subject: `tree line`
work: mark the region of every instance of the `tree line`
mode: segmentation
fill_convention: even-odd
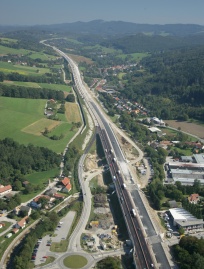
[[[63,91],[58,90],[54,90],[43,88],[37,88],[20,86],[12,85],[6,86],[8,85],[0,84],[0,96],[9,97],[19,98],[38,99],[52,99],[62,101],[64,100],[64,95]]]
[[[43,83],[62,84],[62,77],[57,74],[50,73],[46,73],[40,76],[24,75],[17,73],[19,72],[14,72],[6,74],[2,72],[0,72],[0,82],[2,82],[5,80],[15,81],[30,82]]]
[[[46,171],[56,167],[59,167],[61,158],[58,154],[46,148],[42,147],[36,147],[31,144],[26,146],[20,144],[9,138],[5,138],[4,140],[0,140],[0,175],[1,183],[6,185],[7,184],[13,184],[15,180],[19,179],[24,175],[29,174],[35,171]]]
[[[173,250],[174,256],[178,265],[180,269],[190,269],[194,268],[199,269],[204,269],[204,240],[203,238],[199,239],[197,237],[191,236],[186,236],[182,237],[179,243],[179,244],[173,246]]]

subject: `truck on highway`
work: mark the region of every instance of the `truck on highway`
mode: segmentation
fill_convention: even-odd
[[[127,189],[125,188],[127,187],[125,183],[123,183],[122,186],[123,189]]]
[[[132,217],[136,217],[136,213],[134,208],[130,210],[130,212]]]

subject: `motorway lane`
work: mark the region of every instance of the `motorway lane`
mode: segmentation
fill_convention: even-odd
[[[106,134],[103,129],[100,134],[101,134],[102,142],[102,143],[105,149],[106,148],[105,152],[107,161],[109,164],[110,170],[113,177],[115,177],[114,183],[117,191],[118,197],[123,197],[123,202],[121,203],[121,207],[124,214],[127,226],[129,230],[130,236],[132,240],[134,247],[135,252],[137,256],[135,257],[139,268],[150,268],[153,263],[150,254],[145,240],[142,232],[141,231],[139,223],[137,219],[137,218],[131,216],[130,210],[134,207],[130,199],[128,192],[125,188],[122,187],[123,183],[123,179],[121,175],[118,173],[118,169],[119,169],[117,164],[113,159],[114,155],[111,151],[111,146]],[[121,202],[121,198],[119,198],[120,203]]]
[[[146,231],[146,233],[148,236],[149,237],[157,235],[157,234],[153,226],[150,218],[145,207],[138,191],[139,190],[133,190],[129,193],[131,193],[133,200],[134,201],[140,216],[142,216],[141,220],[143,224],[144,228]]]
[[[95,123],[98,117],[100,117],[100,119],[103,123],[107,132],[116,156],[119,163],[122,171],[126,178],[130,177],[129,171],[125,162],[126,161],[124,156],[123,155],[119,145],[108,123],[105,118],[101,113],[100,109],[98,107],[92,100],[89,93],[87,91],[81,80],[80,74],[78,69],[76,65],[73,60],[72,60],[65,54],[64,53],[57,50],[64,57],[68,60],[72,69],[74,78],[77,85],[77,89],[79,90],[88,104],[89,102],[89,106],[93,113],[93,107],[95,111]],[[136,200],[136,204],[139,208],[140,204]],[[148,212],[144,212],[145,215]],[[151,225],[151,222],[147,225]],[[165,267],[169,269],[169,266]],[[143,210],[141,209],[140,213]],[[148,267],[149,269],[149,264]]]

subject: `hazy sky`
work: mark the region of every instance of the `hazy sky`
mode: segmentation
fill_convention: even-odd
[[[204,0],[0,0],[0,25],[25,25],[46,24],[50,24],[81,21],[89,21],[97,19],[101,19],[107,21],[114,21],[118,20],[139,23],[161,24],[172,23],[192,23],[204,25]]]

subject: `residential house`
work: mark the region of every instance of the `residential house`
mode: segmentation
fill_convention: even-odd
[[[56,193],[55,192],[54,197],[57,199],[59,199],[63,200],[64,198],[64,196],[62,194]]]
[[[41,204],[39,204],[33,201],[31,201],[29,205],[31,208],[36,209],[40,209],[41,208]]]
[[[20,211],[20,206],[16,206],[18,207],[15,207],[13,211],[15,215],[19,215]]]
[[[70,192],[72,188],[70,180],[68,177],[64,177],[64,178],[61,182],[63,186],[61,191],[66,193]]]
[[[160,141],[159,146],[160,147],[165,148],[163,149],[167,149],[169,145],[170,146],[171,146],[174,144],[170,141]]]
[[[45,192],[45,194],[51,197],[55,197],[53,196],[57,193],[57,189],[53,188],[50,189]]]
[[[16,234],[19,230],[18,228],[14,228],[12,231],[12,233]]]
[[[0,223],[0,228],[4,227],[5,225],[5,223]]]
[[[20,212],[25,212],[27,216],[30,216],[32,210],[31,207],[27,206],[21,206],[20,208]]]
[[[30,183],[29,181],[25,181],[21,184],[25,187]]]
[[[12,191],[12,189],[11,185],[3,186],[5,185],[0,185],[0,196],[3,196],[7,194]]]
[[[27,216],[23,218],[18,222],[14,225],[14,228],[21,229],[25,228],[25,226],[27,222],[26,221],[28,218],[28,216]]]
[[[38,203],[38,202],[40,198],[44,198],[48,200],[49,202],[51,199],[51,197],[47,195],[40,195],[36,197],[32,200],[36,203]]]
[[[199,200],[199,194],[192,194],[188,197],[188,201],[193,204],[197,204],[197,203]]]

